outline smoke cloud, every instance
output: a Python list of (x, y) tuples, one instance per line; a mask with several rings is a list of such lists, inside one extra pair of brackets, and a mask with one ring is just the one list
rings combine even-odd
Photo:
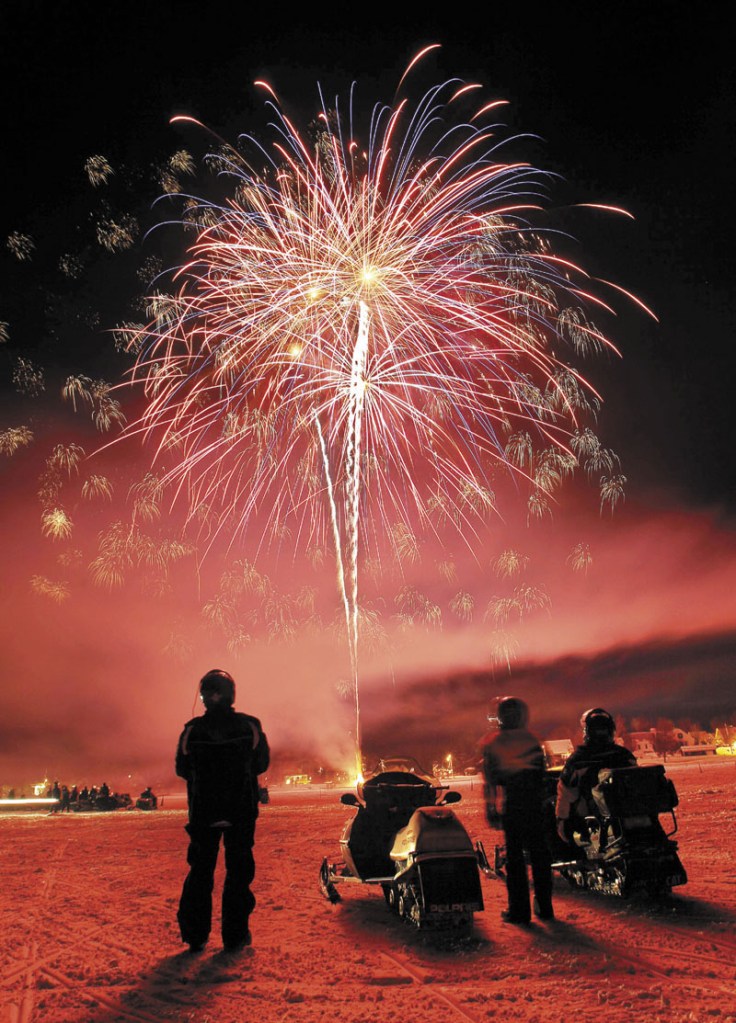
[[(713, 513), (629, 506), (611, 522), (571, 506), (558, 520), (532, 528), (505, 529), (478, 551), (455, 551), (458, 586), (474, 596), (473, 621), (460, 621), (443, 604), (443, 629), (429, 629), (397, 619), (396, 591), (412, 585), (440, 604), (444, 600), (434, 567), (439, 553), (426, 544), (420, 563), (364, 582), (363, 601), (380, 610), (384, 631), (362, 650), (360, 667), (362, 723), (367, 754), (406, 752), (425, 757), (446, 746), (466, 746), (483, 733), (488, 700), (509, 690), (529, 700), (539, 734), (568, 734), (583, 708), (601, 703), (617, 714), (691, 717), (704, 723), (735, 710), (732, 670), (736, 640), (736, 539), (732, 526)], [(309, 754), (315, 762), (347, 767), (352, 761), (355, 707), (341, 682), (349, 678), (349, 661), (339, 628), (340, 610), (331, 569), (321, 571), (322, 627), (301, 629), (288, 641), (261, 636), (231, 651), (220, 633), (203, 625), (202, 606), (215, 583), (205, 561), (196, 589), (188, 566), (175, 570), (168, 593), (156, 596), (132, 578), (121, 590), (111, 593), (92, 584), (85, 564), (79, 570), (68, 599), (59, 605), (32, 592), (29, 577), (49, 564), (48, 541), (40, 541), (30, 475), (4, 510), (1, 524), (6, 545), (5, 578), (0, 615), (4, 693), (0, 737), (0, 783), (21, 785), (52, 775), (83, 783), (105, 779), (112, 785), (173, 784), (172, 755), (181, 726), (197, 710), (197, 680), (213, 665), (230, 669), (238, 685), (237, 706), (260, 717), (277, 753), (285, 760)], [(545, 589), (551, 603), (509, 626), (519, 651), (511, 666), (492, 661), (493, 625), (483, 615), (489, 603), (515, 586), (492, 571), (493, 560), (512, 543), (530, 558), (525, 580)], [(292, 591), (311, 577), (302, 565), (274, 565), (271, 579)], [(587, 572), (571, 570), (568, 551), (584, 538), (593, 558)]]

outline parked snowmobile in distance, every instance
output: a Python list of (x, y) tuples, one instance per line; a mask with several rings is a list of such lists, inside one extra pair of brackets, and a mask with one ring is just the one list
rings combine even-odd
[(384, 758), (358, 787), (360, 799), (351, 793), (344, 793), (340, 802), (357, 808), (357, 813), (346, 823), (340, 840), (341, 860), (334, 862), (325, 857), (320, 868), (320, 888), (329, 901), (340, 902), (338, 887), (344, 884), (372, 884), (381, 886), (387, 903), (401, 917), (419, 928), (452, 928), (466, 932), (472, 925), (473, 914), (484, 909), (478, 866), (488, 867), (482, 843), (473, 844), (466, 830), (448, 804), (460, 802), (461, 794), (448, 790), (422, 771), (416, 762), (406, 757)]
[[(667, 777), (663, 765), (652, 765), (600, 770), (591, 780), (589, 805), (593, 808), (591, 815), (581, 819), (569, 845), (561, 841), (554, 830), (554, 818), (551, 814), (551, 835), (553, 839), (553, 867), (573, 886), (623, 897), (642, 890), (654, 895), (668, 895), (672, 888), (687, 883), (687, 875), (677, 853), (678, 845), (671, 837), (678, 830), (674, 811), (679, 802), (674, 785)], [(659, 814), (670, 814), (673, 828), (666, 833), (659, 819)], [(557, 773), (549, 772), (550, 786), (556, 788)]]

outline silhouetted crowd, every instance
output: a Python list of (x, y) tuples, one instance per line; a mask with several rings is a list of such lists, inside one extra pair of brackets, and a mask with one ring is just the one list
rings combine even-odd
[(46, 791), (46, 798), (58, 799), (58, 806), (52, 808), (52, 813), (58, 813), (97, 810), (110, 810), (131, 805), (132, 801), (130, 795), (110, 791), (109, 787), (105, 781), (98, 787), (85, 785), (81, 788), (75, 785), (70, 788), (65, 784), (55, 781)]
[[(43, 798), (56, 800), (58, 804), (51, 808), (50, 813), (55, 814), (68, 812), (108, 811), (133, 807), (133, 800), (129, 794), (112, 791), (104, 780), (99, 786), (69, 786), (56, 780), (48, 786)], [(146, 810), (153, 810), (158, 808), (158, 798), (148, 785), (135, 801), (135, 808)], [(4, 787), (0, 785), (0, 798), (23, 800), (27, 798), (25, 792), (16, 793), (15, 787), (9, 788), (6, 795)]]

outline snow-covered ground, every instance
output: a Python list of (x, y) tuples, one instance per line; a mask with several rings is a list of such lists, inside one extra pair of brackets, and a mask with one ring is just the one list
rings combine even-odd
[[(506, 893), (500, 881), (483, 880), (487, 910), (476, 917), (474, 936), (463, 944), (438, 946), (390, 914), (377, 890), (353, 888), (336, 907), (323, 900), (316, 883), (321, 856), (335, 852), (341, 825), (351, 811), (338, 803), (339, 792), (277, 796), (262, 812), (257, 837), (257, 910), (252, 919), (254, 947), (233, 955), (222, 952), (216, 931), (203, 954), (183, 952), (174, 917), (185, 866), (184, 814), (180, 811), (44, 817), (24, 814), (0, 818), (0, 948), (0, 1023), (115, 1023), (119, 1021), (222, 1023), (301, 1021), (305, 1023), (456, 1023), (488, 1020), (587, 1023), (635, 1021), (736, 1021), (736, 762), (690, 765), (673, 773), (680, 796), (680, 853), (691, 880), (668, 901), (620, 900), (571, 891), (564, 882), (556, 881), (556, 922), (522, 929), (500, 923)], [(465, 791), (458, 811), (472, 836), (492, 845), (476, 788)]]

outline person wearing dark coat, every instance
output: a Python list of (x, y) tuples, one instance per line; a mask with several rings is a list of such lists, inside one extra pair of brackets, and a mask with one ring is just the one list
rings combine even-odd
[(562, 841), (572, 843), (576, 832), (584, 838), (587, 832), (585, 818), (594, 813), (592, 790), (598, 782), (599, 770), (634, 767), (637, 763), (635, 756), (626, 747), (615, 743), (615, 721), (611, 714), (602, 708), (597, 707), (584, 712), (581, 718), (581, 726), (583, 730), (583, 743), (579, 745), (566, 761), (558, 782), (556, 809), (557, 832)]
[(485, 781), (486, 816), (490, 826), (497, 829), (503, 828), (506, 843), (508, 909), (501, 914), (505, 923), (528, 924), (531, 918), (530, 897), (525, 852), (529, 855), (534, 887), (534, 913), (540, 920), (553, 920), (551, 858), (544, 834), (544, 756), (538, 740), (527, 730), (528, 708), (525, 702), (515, 697), (505, 697), (498, 705), (497, 714), (500, 731), (483, 746), (483, 770)]
[(234, 711), (235, 687), (233, 677), (221, 669), (214, 669), (201, 678), (199, 689), (206, 712), (186, 724), (177, 744), (175, 772), (187, 782), (189, 822), (186, 828), (190, 838), (187, 858), (190, 869), (182, 890), (178, 918), (182, 940), (197, 952), (207, 941), (211, 930), (212, 892), (220, 839), (224, 843), (226, 873), (222, 897), (221, 933), (225, 949), (234, 949), (250, 943), (249, 917), (255, 907), (255, 898), (250, 888), (255, 872), (253, 848), (258, 806), (258, 775), (267, 770), (270, 756), (267, 739), (257, 718)]

